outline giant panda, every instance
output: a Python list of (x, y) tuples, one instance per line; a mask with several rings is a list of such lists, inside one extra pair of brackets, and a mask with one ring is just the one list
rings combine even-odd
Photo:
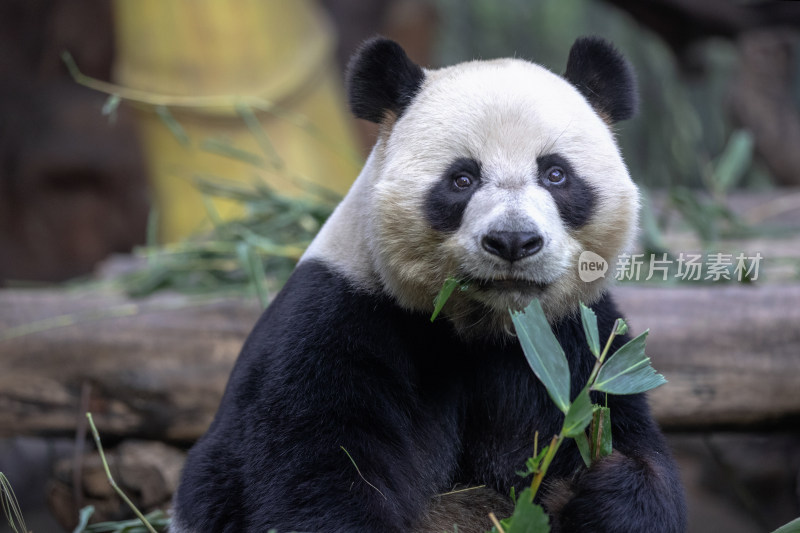
[[(241, 351), (213, 424), (189, 453), (175, 499), (171, 532), (365, 532), (454, 531), (486, 531), (489, 510), (501, 517), (510, 512), (509, 492), (531, 483), (518, 473), (532, 452), (535, 431), (544, 437), (559, 432), (562, 416), (528, 366), (510, 323), (509, 309), (522, 309), (537, 297), (569, 359), (576, 394), (593, 366), (577, 312), (581, 301), (592, 306), (604, 337), (619, 314), (602, 278), (588, 284), (580, 280), (577, 263), (580, 252), (589, 250), (611, 261), (632, 242), (637, 222), (638, 196), (615, 141), (614, 124), (633, 115), (638, 99), (630, 65), (610, 44), (598, 38), (580, 38), (573, 44), (563, 76), (521, 59), (474, 61), (432, 71), (412, 63), (398, 43), (378, 37), (361, 46), (348, 67), (349, 103), (356, 116), (381, 125), (377, 141), (358, 179), (301, 259), (289, 280), (257, 323)], [(540, 495), (555, 532), (680, 532), (686, 529), (685, 503), (677, 469), (643, 395), (609, 396), (615, 452), (585, 470), (576, 447), (568, 441), (557, 454)], [(467, 290), (455, 292), (436, 321), (431, 322), (432, 302), (447, 277), (470, 281)]]

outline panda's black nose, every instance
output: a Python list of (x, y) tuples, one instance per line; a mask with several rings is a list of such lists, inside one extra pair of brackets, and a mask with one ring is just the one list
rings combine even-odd
[(521, 232), (499, 231), (493, 231), (486, 234), (481, 241), (482, 247), (488, 252), (511, 262), (516, 261), (535, 254), (540, 251), (543, 245), (543, 239), (541, 235), (536, 232)]

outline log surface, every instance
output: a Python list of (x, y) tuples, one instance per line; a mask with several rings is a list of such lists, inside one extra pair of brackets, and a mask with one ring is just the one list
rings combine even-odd
[[(168, 294), (132, 301), (117, 293), (16, 290), (0, 291), (0, 334), (9, 335), (9, 326), (43, 326), (44, 330), (0, 341), (0, 436), (42, 434), (73, 434), (79, 417), (81, 390), (85, 382), (91, 386), (89, 407), (101, 432), (106, 435), (174, 440), (194, 440), (204, 432), (216, 410), (230, 371), (243, 341), (260, 313), (257, 303), (230, 299), (198, 300), (182, 295)], [(58, 318), (46, 324), (40, 321), (53, 316)], [(71, 325), (57, 326), (61, 322), (76, 322)]]
[(731, 284), (726, 286), (660, 288), (639, 286), (616, 287), (613, 291), (624, 315), (628, 317), (633, 331), (638, 333), (647, 327), (651, 330), (647, 343), (647, 352), (656, 368), (670, 382), (650, 393), (651, 405), (658, 421), (667, 429), (703, 430), (716, 428), (773, 425), (796, 418), (800, 413), (800, 285), (772, 285), (752, 286)]
[[(81, 415), (81, 389), (86, 382), (91, 386), (89, 406), (103, 435), (191, 442), (200, 436), (211, 421), (242, 342), (261, 313), (257, 303), (234, 298), (197, 300), (183, 295), (165, 294), (134, 301), (110, 291), (13, 290), (0, 291), (0, 437), (19, 435), (72, 435)], [(786, 423), (800, 414), (800, 285), (672, 287), (620, 286), (612, 290), (634, 333), (649, 326), (648, 351), (655, 366), (670, 382), (650, 394), (653, 411), (665, 429), (700, 430), (727, 427), (756, 427)]]

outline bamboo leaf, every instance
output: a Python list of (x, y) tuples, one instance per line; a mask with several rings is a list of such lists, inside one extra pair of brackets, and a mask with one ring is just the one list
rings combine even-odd
[(506, 533), (549, 533), (550, 529), (549, 518), (540, 505), (533, 503), (531, 488), (527, 488), (518, 495), (517, 500), (513, 514), (511, 518), (507, 520), (504, 529)]
[(448, 277), (434, 300), (434, 310), (429, 321), (433, 322), (439, 314), (448, 299), (449, 299), (456, 287), (462, 284), (458, 279), (452, 277)]
[[(147, 533), (148, 529), (142, 523), (140, 519), (134, 519), (130, 520), (114, 521), (96, 523), (88, 526), (82, 532), (89, 533)], [(154, 528), (158, 531), (165, 531), (169, 524), (170, 520), (168, 516), (161, 510), (155, 510), (144, 516), (145, 520)]]
[(110, 94), (106, 100), (102, 108), (101, 112), (103, 116), (108, 116), (111, 124), (115, 124), (117, 117), (117, 110), (121, 101), (120, 95), (115, 94)]
[(189, 147), (190, 143), (189, 137), (184, 129), (180, 124), (173, 116), (167, 107), (162, 105), (154, 107), (158, 116), (180, 144), (185, 147)]
[(570, 373), (566, 357), (548, 323), (538, 299), (534, 299), (528, 307), (522, 312), (511, 311), (511, 315), (520, 343), (531, 368), (546, 388), (551, 398), (559, 409), (566, 414), (569, 409), (570, 385)]
[(775, 530), (773, 533), (800, 533), (800, 518), (797, 518)]
[(579, 450), (581, 457), (585, 464), (587, 468), (591, 466), (592, 458), (591, 446), (590, 445), (589, 440), (585, 433), (581, 433), (573, 437)]
[(266, 201), (268, 195), (276, 196), (276, 193), (265, 185), (259, 190), (252, 187), (233, 180), (207, 175), (195, 175), (190, 178), (191, 183), (201, 192), (209, 196), (227, 198), (245, 204), (252, 202)]
[(518, 471), (516, 472), (519, 476), (524, 478), (537, 473), (539, 471), (541, 464), (549, 449), (549, 445), (546, 445), (534, 456), (527, 459), (525, 464), (526, 470)]
[(265, 165), (264, 159), (260, 156), (251, 152), (237, 148), (226, 142), (216, 139), (205, 139), (200, 146), (200, 150), (207, 152), (216, 154), (243, 162), (252, 166), (263, 168)]
[(265, 237), (254, 232), (243, 225), (234, 224), (232, 227), (234, 233), (242, 239), (249, 245), (269, 255), (297, 260), (301, 257), (307, 243), (299, 243), (296, 245), (281, 245)]
[(79, 521), (78, 525), (74, 528), (73, 533), (83, 533), (86, 529), (88, 525), (89, 520), (94, 513), (95, 509), (92, 505), (83, 507), (80, 511), (79, 516)]
[(269, 303), (269, 292), (267, 288), (267, 281), (262, 260), (252, 245), (246, 242), (240, 242), (237, 246), (237, 254), (243, 267), (255, 289), (262, 307), (266, 308)]
[(224, 224), (224, 222), (211, 196), (207, 194), (202, 194), (201, 199), (205, 209), (207, 216), (211, 223), (214, 227), (218, 227)]
[(279, 155), (270, 139), (258, 118), (249, 106), (241, 102), (236, 105), (237, 112), (243, 120), (260, 147), (262, 152), (267, 158), (275, 169), (281, 169), (285, 167), (285, 163)]
[(608, 407), (594, 406), (591, 428), (591, 460), (595, 461), (606, 456), (610, 455), (613, 451), (612, 435), (610, 417), (610, 410)]
[(82, 75), (75, 62), (71, 54), (68, 51), (64, 50), (61, 53), (61, 57), (71, 77), (77, 81)]
[(574, 437), (581, 434), (585, 434), (585, 429), (592, 420), (593, 410), (588, 388), (584, 388), (570, 405), (565, 417), (563, 425), (563, 433), (568, 437)]
[(588, 307), (581, 302), (581, 319), (584, 331), (590, 350), (596, 358), (600, 356), (600, 342), (596, 315), (593, 310)]
[(649, 329), (624, 345), (612, 355), (600, 369), (594, 385), (593, 390), (614, 394), (632, 394), (644, 392), (650, 390), (666, 383), (665, 377), (657, 373), (650, 363), (650, 358), (645, 355), (645, 342)]
[(747, 170), (750, 166), (752, 159), (754, 143), (753, 135), (748, 130), (740, 129), (732, 133), (723, 151), (718, 158), (714, 167), (713, 176), (714, 182), (721, 191), (726, 192), (739, 183)]

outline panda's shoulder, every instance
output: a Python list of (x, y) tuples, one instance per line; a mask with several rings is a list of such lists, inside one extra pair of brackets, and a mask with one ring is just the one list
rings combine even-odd
[(239, 366), (245, 366), (251, 371), (255, 368), (294, 367), (301, 367), (305, 361), (318, 366), (341, 363), (341, 358), (349, 355), (366, 357), (387, 352), (387, 347), (400, 352), (406, 344), (410, 333), (424, 324), (424, 316), (401, 309), (384, 293), (365, 289), (338, 268), (324, 261), (313, 259), (301, 262), (255, 325), (241, 352)]

